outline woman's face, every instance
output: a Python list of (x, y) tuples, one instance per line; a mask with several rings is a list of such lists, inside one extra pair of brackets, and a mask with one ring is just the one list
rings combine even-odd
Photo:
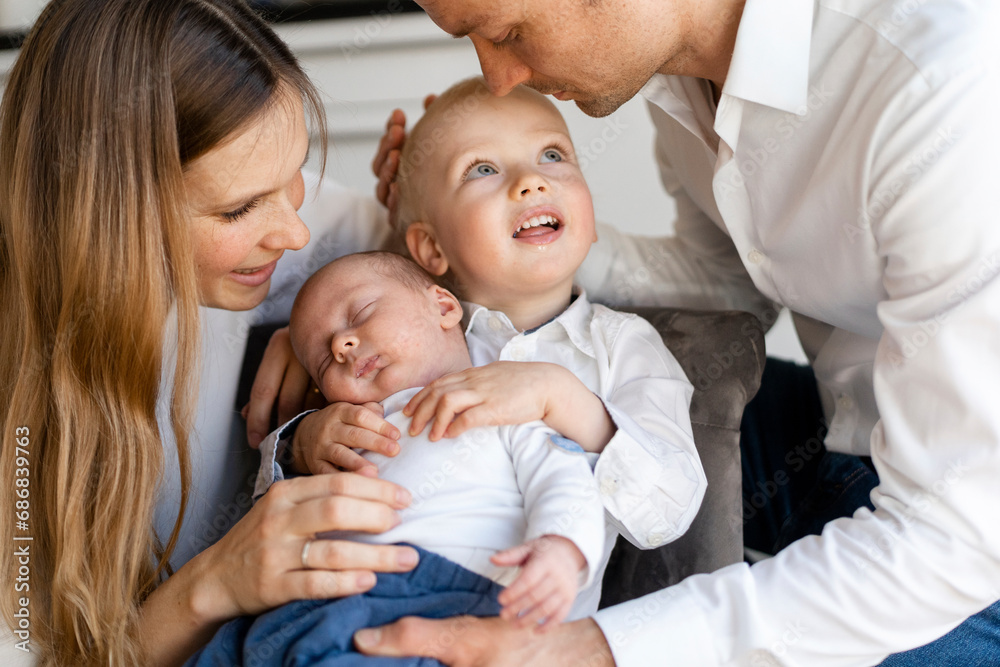
[(301, 170), (307, 157), (309, 142), (302, 101), (297, 94), (284, 93), (257, 121), (219, 146), (190, 163), (185, 170), (185, 182), (191, 211), (192, 231), (201, 305), (230, 310), (248, 310), (260, 304), (266, 298), (275, 264), (285, 251), (301, 249), (309, 241), (309, 232), (296, 213), (304, 201), (305, 191)]

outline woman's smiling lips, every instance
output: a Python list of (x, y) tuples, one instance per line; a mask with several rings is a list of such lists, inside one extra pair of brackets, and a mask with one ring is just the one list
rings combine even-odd
[(244, 270), (242, 269), (231, 271), (229, 275), (236, 282), (249, 287), (257, 287), (267, 282), (271, 277), (275, 271), (278, 259), (276, 259), (269, 264), (251, 269)]

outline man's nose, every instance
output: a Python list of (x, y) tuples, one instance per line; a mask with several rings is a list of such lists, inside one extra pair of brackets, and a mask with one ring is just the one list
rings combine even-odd
[(518, 57), (507, 49), (498, 49), (491, 41), (475, 35), (470, 35), (477, 52), (483, 74), (490, 92), (497, 96), (503, 96), (509, 93), (518, 85), (530, 80), (532, 72)]

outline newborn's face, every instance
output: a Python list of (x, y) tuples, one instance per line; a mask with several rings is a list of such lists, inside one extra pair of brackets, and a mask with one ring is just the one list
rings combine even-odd
[(382, 276), (361, 259), (339, 262), (297, 302), (290, 327), (292, 342), (297, 355), (328, 401), (360, 404), (380, 401), (403, 389), (424, 386), (436, 378), (434, 360), (447, 350), (445, 331), (441, 327), (441, 317), (432, 296)]

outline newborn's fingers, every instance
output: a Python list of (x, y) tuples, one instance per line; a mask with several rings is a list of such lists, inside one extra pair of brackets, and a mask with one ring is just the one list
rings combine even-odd
[(496, 565), (503, 567), (512, 567), (522, 564), (531, 552), (532, 548), (529, 544), (522, 544), (517, 546), (501, 551), (493, 555), (490, 560)]
[[(322, 472), (339, 472), (342, 470), (352, 472), (358, 472), (364, 468), (373, 466), (373, 464), (354, 451), (342, 445), (335, 445), (328, 451), (326, 460), (322, 460), (319, 462), (332, 464), (333, 468)], [(310, 470), (315, 474), (320, 474), (321, 470)]]
[[(537, 626), (536, 630), (540, 632), (544, 633), (562, 621), (565, 616), (563, 611), (564, 603), (559, 596), (550, 596), (528, 611), (526, 615), (519, 619), (519, 624), (523, 622), (523, 627)], [(544, 618), (544, 623), (540, 623)]]
[(504, 607), (501, 615), (515, 622), (518, 627), (526, 627), (533, 624), (541, 615), (532, 620), (529, 615), (556, 593), (557, 587), (553, 586), (546, 586), (534, 589)]
[[(533, 603), (537, 602), (540, 596), (555, 588), (555, 585), (542, 577), (540, 572), (529, 568), (522, 570), (517, 579), (498, 596), (498, 601), (505, 606), (513, 605), (524, 599)], [(521, 606), (525, 605), (522, 601)]]

